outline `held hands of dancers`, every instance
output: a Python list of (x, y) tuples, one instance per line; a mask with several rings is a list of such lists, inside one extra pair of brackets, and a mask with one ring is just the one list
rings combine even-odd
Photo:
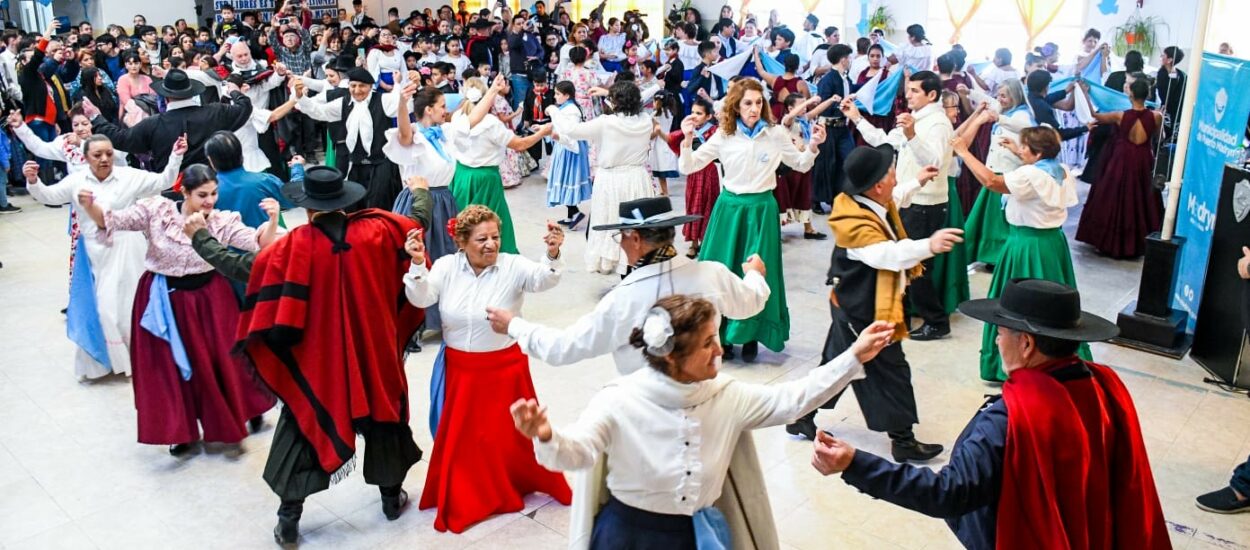
[(956, 228), (946, 228), (936, 231), (929, 239), (929, 248), (934, 255), (950, 252), (956, 244), (964, 242), (962, 235), (964, 230)]
[[(20, 111), (15, 109), (10, 111), (8, 117), (8, 123), (11, 128), (15, 129), (21, 127), (24, 123), (24, 121)], [(85, 112), (89, 100), (84, 99), (83, 107)]]
[(535, 399), (519, 399), (509, 407), (517, 430), (526, 437), (532, 439), (536, 437), (542, 442), (549, 442), (552, 436), (552, 429), (547, 417), (547, 406), (540, 406)]
[(492, 330), (498, 334), (507, 335), (510, 323), (514, 316), (510, 310), (491, 307), (487, 307), (487, 319), (491, 326)]
[(305, 94), (306, 86), (302, 79), (297, 78), (292, 80), (291, 88), (293, 95), (298, 98), (302, 98)]
[(969, 154), (969, 145), (968, 141), (961, 137), (957, 136), (952, 139), (950, 143), (954, 152), (958, 155), (965, 155)]
[(759, 273), (760, 276), (766, 276), (766, 265), (758, 254), (753, 254), (742, 265), (742, 267), (744, 274), (749, 271), (753, 271)]
[(428, 190), (429, 188), (428, 180), (420, 175), (412, 175), (405, 182), (406, 187), (411, 191), (415, 191), (418, 189), (423, 189)]
[(565, 237), (563, 229), (559, 225), (549, 219), (546, 223), (547, 229), (547, 234), (542, 238), (547, 247), (547, 257), (551, 260), (555, 260), (559, 258), (562, 245)]
[(193, 238), (196, 233), (201, 229), (205, 229), (207, 225), (206, 221), (201, 212), (197, 211), (185, 217), (183, 231), (189, 238)]
[(855, 103), (855, 95), (853, 93), (842, 99), (839, 105), (839, 110), (853, 123), (857, 123), (863, 117)]
[(940, 172), (940, 168), (930, 165), (922, 168), (917, 176), (920, 186), (923, 187), (934, 179)]
[(817, 436), (814, 442), (814, 452), (811, 463), (814, 468), (823, 475), (827, 476), (833, 474), (842, 472), (849, 468), (855, 455), (855, 448), (845, 442), (830, 435), (827, 431), (822, 430), (817, 432)]
[(408, 232), (405, 244), (405, 251), (409, 254), (413, 265), (425, 266), (425, 256), (424, 233), (423, 229), (418, 228)]

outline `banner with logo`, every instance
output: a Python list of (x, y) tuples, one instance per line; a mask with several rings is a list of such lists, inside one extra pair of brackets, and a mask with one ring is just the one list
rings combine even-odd
[(1202, 59), (1202, 66), (1182, 183), (1176, 234), (1186, 238), (1179, 262), (1178, 278), (1173, 297), (1173, 306), (1189, 313), (1187, 332), (1193, 332), (1201, 302), (1221, 184), (1225, 163), (1236, 161), (1250, 114), (1250, 95), (1244, 92), (1245, 83), (1250, 80), (1250, 61), (1206, 52)]
[[(220, 13), (222, 6), (229, 4), (234, 8), (237, 18), (241, 19), (243, 12), (256, 11), (262, 22), (269, 22), (272, 18), (275, 8), (276, 0), (214, 0), (215, 21), (222, 22)], [(337, 22), (339, 15), (338, 0), (303, 0), (303, 7), (311, 12), (313, 23), (319, 23), (323, 14), (328, 14)]]

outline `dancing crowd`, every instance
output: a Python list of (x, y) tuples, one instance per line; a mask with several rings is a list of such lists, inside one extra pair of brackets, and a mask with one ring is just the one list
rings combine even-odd
[[(414, 438), (406, 355), (439, 341), (430, 387), (428, 471), (418, 507), (436, 509), (434, 528), (459, 533), (490, 516), (523, 509), (523, 496), (539, 491), (572, 508), (571, 543), (588, 548), (777, 548), (779, 544), (750, 430), (779, 425), (813, 443), (812, 466), (872, 496), (946, 521), (968, 548), (1169, 548), (1170, 543), (1132, 398), (1113, 370), (1093, 362), (1088, 344), (1116, 337), (1116, 325), (1083, 311), (1064, 225), (1078, 199), (1078, 178), (1091, 185), (1075, 238), (1112, 258), (1136, 258), (1163, 217), (1158, 179), (1167, 179), (1185, 79), (1178, 47), (1165, 48), (1154, 75), (1136, 50), (1117, 58), (1094, 29), (1066, 61), (1051, 42), (1023, 55), (1022, 71), (1005, 48), (978, 72), (961, 45), (939, 55), (919, 24), (906, 27), (906, 43), (890, 44), (881, 28), (844, 45), (841, 31), (810, 14), (795, 27), (724, 7), (715, 19), (688, 8), (651, 30), (640, 12), (605, 13), (603, 3), (579, 21), (564, 2), (469, 12), (464, 3), (373, 19), (357, 0), (341, 18), (315, 18), (298, 0), (286, 0), (269, 17), (225, 5), (211, 25), (111, 26), (98, 36), (90, 24), (0, 35), (0, 90), (9, 113), (0, 153), (14, 190), (54, 208), (70, 204), (70, 301), (65, 313), (80, 381), (121, 374), (132, 379), (140, 441), (184, 456), (200, 442), (238, 444), (264, 426), (264, 413), (281, 404), (263, 477), (279, 498), (275, 541), (296, 544), (304, 501), (355, 471), (357, 437), (365, 439), (361, 470), (391, 521), (408, 507), (404, 478), (423, 454)], [(917, 440), (918, 411), (903, 341), (946, 340), (956, 311), (983, 322), (979, 375), (1001, 389), (973, 417), (938, 470), (915, 466), (944, 454), (944, 445)], [(828, 278), (831, 321), (819, 366), (789, 382), (756, 386), (717, 373), (722, 361), (756, 362), (761, 346), (780, 353), (792, 337), (782, 233), (800, 228), (802, 239), (824, 241), (832, 234)], [(597, 393), (574, 425), (552, 427), (529, 374), (531, 357), (555, 368), (609, 353), (621, 376)], [(567, 328), (545, 326), (520, 314), (527, 294), (555, 290), (570, 262), (561, 248), (585, 228), (583, 267), (616, 285)], [(870, 428), (889, 437), (890, 458), (877, 457), (819, 428), (818, 409), (831, 409), (850, 386)], [(513, 187), (539, 184), (564, 218), (547, 222), (537, 259), (519, 254)], [(1130, 108), (1111, 112), (1090, 101), (1090, 85), (1107, 87)], [(987, 296), (971, 300), (969, 268), (993, 271)], [(880, 94), (889, 75), (902, 72), (897, 93)], [(307, 224), (287, 222), (292, 208), (307, 211)], [(0, 192), (0, 213), (18, 212)], [(684, 188), (684, 213), (669, 197)]]

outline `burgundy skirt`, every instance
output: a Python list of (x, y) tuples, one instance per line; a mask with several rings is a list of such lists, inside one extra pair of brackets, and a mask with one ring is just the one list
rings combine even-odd
[[(963, 217), (967, 217), (983, 187), (970, 169), (964, 168), (956, 180), (956, 188), (959, 196)], [(992, 125), (983, 123), (969, 147), (974, 157), (984, 162), (987, 157), (992, 140)]]
[(690, 242), (703, 240), (707, 225), (717, 198), (720, 193), (720, 186), (718, 170), (716, 164), (710, 164), (706, 167), (686, 177), (685, 205), (687, 215), (700, 215), (701, 219), (684, 224), (682, 230), (684, 239)]
[(200, 439), (200, 427), (206, 442), (238, 443), (248, 435), (246, 421), (274, 407), (275, 398), (240, 356), (232, 353), (239, 316), (238, 304), (228, 282), (216, 272), (180, 278), (169, 277), (170, 299), (174, 316), (193, 372), (189, 381), (181, 378), (169, 344), (142, 327), (141, 322), (155, 274), (146, 271), (140, 280), (132, 314), (132, 335), (130, 348), (135, 405), (138, 413), (138, 439), (139, 443), (167, 445), (193, 442)]
[(1107, 256), (1118, 259), (1135, 258), (1144, 254), (1146, 236), (1161, 229), (1164, 210), (1161, 193), (1152, 183), (1154, 163), (1153, 151), (1149, 143), (1137, 145), (1124, 140), (1119, 140), (1114, 146), (1114, 154), (1106, 158), (1106, 163), (1096, 185), (1092, 186), (1082, 212), (1076, 234), (1076, 239), (1091, 245)]
[(777, 176), (777, 184), (773, 192), (780, 212), (784, 213), (788, 210), (796, 210), (800, 211), (811, 210), (812, 204), (811, 176), (810, 172), (799, 172), (791, 170), (783, 175)]

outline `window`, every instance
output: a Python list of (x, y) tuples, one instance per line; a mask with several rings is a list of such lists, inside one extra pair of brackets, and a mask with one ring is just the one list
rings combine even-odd
[[(996, 49), (1005, 47), (1011, 50), (1014, 56), (1013, 65), (1018, 69), (1022, 69), (1027, 39), (1016, 2), (1011, 0), (986, 0), (962, 30), (959, 42), (969, 53), (968, 62), (989, 60)], [(1085, 31), (1084, 24), (1085, 2), (1068, 2), (1061, 8), (1055, 18), (1035, 40), (1034, 48), (1051, 41), (1059, 46), (1061, 65), (1074, 63)], [(933, 43), (935, 56), (949, 51), (953, 30), (945, 0), (929, 0), (929, 18), (925, 26), (929, 40)]]

